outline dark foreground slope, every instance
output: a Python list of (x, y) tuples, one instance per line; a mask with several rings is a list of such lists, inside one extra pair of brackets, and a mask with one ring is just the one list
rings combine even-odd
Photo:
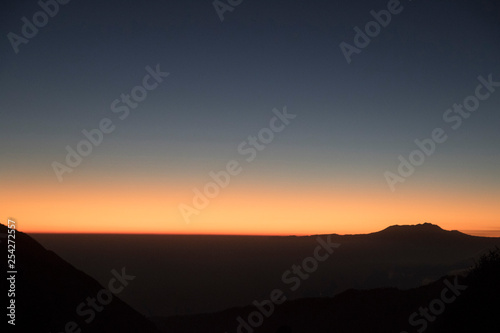
[(481, 257), (474, 270), (470, 273), (465, 282), (470, 287), (456, 301), (452, 303), (447, 311), (443, 313), (429, 331), (430, 333), (447, 332), (500, 332), (500, 251), (497, 247), (495, 250)]
[[(500, 332), (500, 285), (500, 254), (496, 251), (482, 258), (480, 264), (465, 276), (450, 276), (444, 277), (428, 285), (408, 290), (400, 290), (393, 288), (366, 290), (348, 290), (333, 298), (307, 299), (294, 300), (275, 306), (269, 317), (263, 317), (262, 325), (249, 326), (249, 314), (255, 324), (260, 316), (254, 314), (259, 309), (251, 306), (230, 309), (225, 311), (211, 314), (162, 318), (155, 319), (163, 332), (189, 333), (194, 332), (214, 333), (218, 332), (259, 333), (273, 333), (277, 332), (304, 333), (312, 332), (319, 333), (360, 333), (439, 332)], [(245, 324), (238, 323), (238, 317), (244, 318)]]
[[(87, 305), (87, 298), (95, 298), (103, 288), (97, 281), (70, 265), (53, 252), (47, 250), (29, 236), (17, 230), (15, 242), (16, 267), (17, 271), (15, 282), (15, 297), (16, 311), (15, 326), (9, 325), (9, 332), (81, 332), (107, 333), (112, 332), (148, 333), (158, 332), (155, 325), (122, 301), (115, 295), (108, 304), (100, 306), (97, 302), (99, 312), (90, 310), (91, 306)], [(2, 260), (2, 274), (7, 271), (6, 238), (2, 237), (0, 246), (5, 260)], [(2, 308), (7, 308), (7, 295), (2, 295)], [(0, 234), (6, 235), (8, 228), (4, 225), (0, 225)], [(81, 311), (86, 313), (80, 316), (76, 310), (78, 306), (83, 303)], [(115, 290), (119, 290), (120, 284), (117, 279), (114, 284)], [(3, 327), (8, 318), (2, 313)], [(101, 299), (107, 302), (105, 294), (101, 293)], [(78, 328), (73, 328), (71, 321), (75, 322)], [(116, 272), (121, 273), (121, 267), (116, 267)], [(2, 294), (7, 290), (7, 286), (2, 289)], [(91, 320), (91, 311), (96, 315)], [(110, 271), (110, 280), (114, 277)]]

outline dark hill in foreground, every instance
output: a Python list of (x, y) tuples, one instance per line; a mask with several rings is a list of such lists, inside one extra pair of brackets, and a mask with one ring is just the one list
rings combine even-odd
[[(122, 301), (115, 295), (109, 303), (101, 306), (97, 303), (98, 308), (102, 312), (94, 311), (95, 317), (91, 321), (90, 306), (86, 304), (87, 297), (96, 298), (103, 287), (95, 280), (66, 262), (53, 252), (47, 250), (25, 233), (17, 231), (15, 235), (15, 261), (17, 272), (15, 282), (15, 297), (16, 311), (15, 326), (2, 324), (8, 327), (8, 332), (33, 332), (54, 333), (65, 332), (67, 326), (71, 328), (67, 332), (79, 332), (77, 328), (73, 329), (69, 322), (74, 321), (83, 332), (102, 333), (116, 332), (133, 333), (154, 333), (158, 332), (155, 325)], [(7, 238), (2, 237), (1, 242), (2, 254), (6, 253)], [(85, 301), (81, 311), (87, 313), (82, 316), (77, 313), (77, 307)], [(5, 225), (0, 225), (0, 234), (6, 234), (8, 229)], [(7, 260), (3, 260), (2, 271), (6, 272)], [(120, 284), (117, 279), (114, 285), (115, 290), (119, 290)], [(2, 295), (3, 305), (7, 303), (6, 295)], [(116, 271), (121, 274), (122, 267), (115, 267)], [(107, 302), (105, 295), (101, 293), (101, 299)], [(110, 280), (114, 277), (110, 270), (109, 275)], [(7, 321), (5, 314), (2, 314), (3, 320)], [(2, 307), (5, 311), (6, 305)], [(89, 323), (84, 321), (88, 319)]]
[[(286, 302), (280, 305), (275, 305), (274, 311), (268, 318), (264, 318), (262, 325), (254, 327), (238, 324), (237, 317), (245, 318), (245, 323), (249, 323), (249, 314), (259, 311), (256, 307), (248, 306), (211, 314), (165, 318), (155, 318), (163, 332), (187, 333), (196, 332), (212, 333), (225, 332), (249, 333), (253, 332), (264, 333), (286, 332), (295, 333), (367, 333), (385, 333), (416, 332), (441, 333), (500, 332), (500, 284), (500, 256), (498, 250), (482, 257), (477, 267), (465, 276), (450, 276), (444, 277), (428, 285), (404, 291), (393, 288), (366, 290), (348, 290), (333, 298), (300, 299)], [(418, 313), (421, 309), (434, 308), (427, 311), (428, 320), (424, 312)], [(413, 317), (413, 326), (409, 320), (413, 313), (417, 314)], [(259, 316), (253, 315), (255, 321)]]

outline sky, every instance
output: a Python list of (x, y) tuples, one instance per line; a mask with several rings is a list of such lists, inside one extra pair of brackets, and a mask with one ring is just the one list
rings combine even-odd
[[(70, 1), (65, 4), (41, 0), (52, 16), (37, 13), (43, 9), (38, 1), (5, 1), (1, 3), (0, 84), (0, 186), (1, 224), (15, 218), (19, 229), (28, 232), (65, 232), (307, 235), (312, 234), (373, 232), (395, 224), (435, 223), (446, 229), (500, 234), (500, 167), (499, 139), (500, 74), (500, 5), (491, 1), (321, 1), (219, 1), (215, 9), (213, 1)], [(472, 111), (452, 109), (467, 102)], [(94, 140), (95, 145), (82, 133), (85, 129)], [(373, 24), (375, 12), (383, 24)], [(80, 155), (68, 158), (68, 148)], [(35, 18), (37, 34), (29, 27)], [(414, 140), (425, 142), (422, 149)]]

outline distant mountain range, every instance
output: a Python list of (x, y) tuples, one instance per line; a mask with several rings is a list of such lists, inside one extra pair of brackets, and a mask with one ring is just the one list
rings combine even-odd
[[(498, 239), (487, 239), (466, 235), (457, 231), (446, 231), (435, 225), (426, 223), (412, 226), (391, 226), (379, 232), (365, 235), (331, 236), (342, 245), (332, 259), (338, 258), (335, 265), (345, 271), (332, 273), (331, 279), (335, 280), (334, 275), (350, 276), (354, 279), (362, 279), (360, 285), (383, 284), (406, 285), (410, 282), (430, 283), (403, 291), (397, 288), (380, 288), (365, 290), (349, 289), (333, 297), (311, 298), (301, 298), (274, 305), (274, 311), (268, 319), (263, 313), (271, 307), (263, 306), (264, 300), (256, 300), (260, 307), (253, 306), (237, 307), (215, 313), (188, 316), (158, 317), (154, 318), (163, 332), (212, 332), (263, 333), (288, 332), (299, 333), (316, 332), (356, 333), (445, 332), (500, 332), (500, 256), (498, 251), (491, 253), (487, 249), (500, 244)], [(460, 274), (441, 277), (437, 280), (432, 278), (440, 271), (453, 271)], [(482, 257), (491, 258), (471, 272), (471, 266)], [(259, 323), (257, 312), (262, 314), (262, 324), (254, 327), (251, 323)], [(356, 269), (349, 270), (349, 263), (353, 266), (358, 266), (357, 274), (353, 274)], [(443, 296), (446, 300), (455, 299), (449, 304), (442, 300)]]

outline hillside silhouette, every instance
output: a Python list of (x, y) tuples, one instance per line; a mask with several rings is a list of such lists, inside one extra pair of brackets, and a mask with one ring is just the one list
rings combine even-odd
[[(159, 333), (155, 325), (122, 301), (115, 295), (109, 304), (103, 306), (101, 312), (95, 311), (95, 318), (88, 323), (84, 321), (90, 317), (77, 315), (76, 308), (89, 297), (95, 298), (99, 291), (103, 289), (102, 285), (92, 278), (63, 260), (55, 253), (47, 250), (31, 237), (23, 232), (16, 231), (15, 248), (17, 270), (16, 283), (16, 317), (15, 326), (8, 325), (10, 330), (17, 332), (65, 332), (67, 323), (73, 321), (77, 323), (82, 332), (108, 333), (113, 332), (140, 333)], [(6, 234), (8, 229), (5, 225), (0, 224), (0, 233)], [(3, 260), (3, 270), (7, 272), (7, 260)], [(2, 249), (6, 249), (5, 237), (1, 244)], [(118, 272), (122, 267), (114, 267)], [(109, 273), (111, 279), (113, 275)]]
[[(482, 256), (476, 266), (464, 276), (446, 276), (428, 285), (408, 290), (401, 290), (394, 288), (388, 288), (368, 290), (348, 290), (332, 298), (315, 298), (295, 300), (276, 306), (273, 314), (264, 320), (263, 325), (252, 329), (238, 328), (237, 317), (248, 318), (249, 313), (257, 311), (256, 307), (250, 306), (230, 309), (222, 312), (200, 315), (165, 318), (155, 318), (163, 332), (208, 332), (241, 332), (250, 333), (254, 332), (271, 333), (278, 332), (301, 333), (316, 332), (362, 333), (369, 332), (375, 333), (426, 332), (432, 333), (455, 332), (500, 332), (500, 304), (498, 300), (500, 296), (500, 252), (498, 248)], [(442, 314), (432, 316), (434, 321), (427, 321), (426, 324), (410, 325), (409, 318), (411, 314), (429, 306), (433, 301), (442, 297), (442, 291), (450, 285), (445, 282), (467, 289), (458, 291), (454, 301), (446, 305)], [(449, 295), (453, 295), (452, 291), (448, 291)], [(419, 316), (420, 321), (425, 317)]]

